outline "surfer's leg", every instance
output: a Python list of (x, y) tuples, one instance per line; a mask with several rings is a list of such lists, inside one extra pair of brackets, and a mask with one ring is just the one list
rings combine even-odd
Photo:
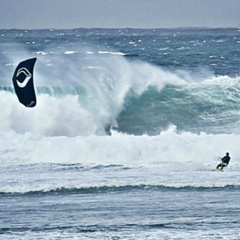
[(224, 163), (220, 163), (217, 167), (216, 169), (220, 169), (219, 168), (222, 170), (226, 165)]
[(222, 163), (221, 163), (217, 165), (216, 169), (219, 169), (217, 168), (221, 167)]
[(228, 165), (225, 163), (220, 164), (222, 165), (222, 167), (221, 165), (222, 169)]

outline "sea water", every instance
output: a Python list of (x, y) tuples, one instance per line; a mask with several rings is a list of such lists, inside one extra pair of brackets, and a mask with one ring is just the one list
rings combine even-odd
[[(240, 239), (240, 204), (239, 200), (240, 160), (239, 154), (240, 130), (240, 31), (236, 29), (85, 29), (57, 30), (53, 29), (37, 30), (0, 30), (0, 225), (0, 239), (181, 239)], [(15, 68), (19, 62), (32, 57), (37, 57), (34, 75), (34, 80), (37, 97), (37, 104), (35, 108), (27, 108), (20, 104), (14, 91), (11, 79)], [(213, 171), (226, 152), (230, 152), (231, 160), (229, 166), (222, 172)]]

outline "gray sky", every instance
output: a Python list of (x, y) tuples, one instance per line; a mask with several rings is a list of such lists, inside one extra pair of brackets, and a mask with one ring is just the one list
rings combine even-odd
[(136, 28), (161, 28), (184, 27), (240, 27), (240, 0), (0, 0), (0, 29), (20, 28), (25, 29), (52, 28), (73, 28), (84, 27), (89, 28), (93, 27), (110, 28), (123, 28), (127, 27)]

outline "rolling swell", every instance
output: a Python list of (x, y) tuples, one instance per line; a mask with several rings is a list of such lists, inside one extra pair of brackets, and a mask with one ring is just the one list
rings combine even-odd
[(106, 194), (110, 193), (131, 192), (139, 191), (150, 192), (154, 191), (171, 192), (187, 191), (189, 192), (194, 191), (192, 192), (211, 191), (222, 191), (224, 188), (224, 191), (238, 190), (240, 189), (240, 185), (228, 185), (216, 187), (217, 186), (210, 186), (212, 187), (206, 186), (176, 186), (154, 185), (149, 185), (142, 184), (138, 185), (131, 185), (115, 186), (83, 187), (65, 188), (65, 187), (47, 190), (41, 190), (25, 192), (0, 192), (0, 196), (37, 196), (41, 195), (42, 196), (47, 195), (45, 196), (54, 195), (63, 195), (94, 194)]

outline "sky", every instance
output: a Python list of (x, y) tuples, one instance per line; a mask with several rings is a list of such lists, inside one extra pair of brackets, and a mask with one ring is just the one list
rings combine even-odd
[(165, 28), (188, 27), (236, 27), (240, 28), (240, 0), (0, 0), (0, 29), (38, 29), (53, 28), (57, 29), (86, 28)]

